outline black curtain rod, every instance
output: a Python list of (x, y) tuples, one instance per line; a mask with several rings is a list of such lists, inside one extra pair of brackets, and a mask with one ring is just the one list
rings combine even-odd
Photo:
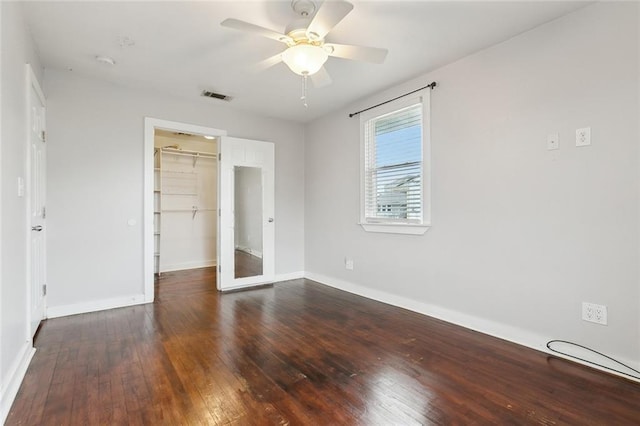
[(349, 114), (349, 118), (351, 118), (361, 113), (372, 109), (391, 102), (414, 93), (418, 92), (427, 88), (431, 88), (432, 90), (436, 87), (437, 83), (435, 81), (425, 86), (410, 92), (404, 94), (394, 98), (378, 104), (362, 110), (352, 113)]

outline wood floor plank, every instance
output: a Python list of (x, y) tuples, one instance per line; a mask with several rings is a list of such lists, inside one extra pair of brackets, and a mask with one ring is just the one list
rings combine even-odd
[(44, 321), (36, 341), (37, 350), (5, 424), (10, 425), (178, 425), (314, 425), (355, 424), (359, 425), (418, 424), (567, 424), (640, 425), (640, 384), (421, 315), (353, 295), (306, 280), (296, 280), (247, 291), (223, 294), (216, 291), (215, 267), (163, 274), (156, 284), (156, 303)]

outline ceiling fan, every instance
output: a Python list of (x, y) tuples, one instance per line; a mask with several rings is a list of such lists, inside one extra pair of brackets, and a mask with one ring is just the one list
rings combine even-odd
[(353, 5), (345, 1), (326, 1), (316, 10), (316, 4), (310, 0), (292, 0), (291, 7), (298, 17), (287, 26), (283, 33), (237, 19), (230, 18), (220, 22), (222, 26), (247, 32), (275, 40), (285, 44), (287, 48), (280, 54), (274, 57), (269, 65), (274, 65), (282, 60), (294, 73), (303, 76), (303, 94), (302, 99), (306, 100), (306, 85), (307, 77), (312, 76), (312, 81), (317, 88), (331, 83), (331, 79), (323, 66), (329, 56), (375, 63), (383, 63), (388, 53), (387, 49), (331, 43), (324, 42), (326, 35), (352, 11)]

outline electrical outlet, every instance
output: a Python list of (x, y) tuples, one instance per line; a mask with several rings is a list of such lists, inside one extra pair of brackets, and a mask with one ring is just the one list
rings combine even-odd
[(604, 325), (607, 325), (607, 307), (603, 305), (593, 304), (594, 303), (582, 302), (582, 319), (589, 322), (592, 322)]
[(607, 325), (607, 307), (602, 305), (596, 305), (595, 308), (595, 318), (596, 322), (600, 324)]
[(353, 259), (347, 258), (345, 258), (345, 268), (348, 270), (353, 270), (354, 268), (354, 263)]
[(581, 128), (576, 130), (576, 146), (587, 146), (591, 144), (590, 126), (585, 128)]

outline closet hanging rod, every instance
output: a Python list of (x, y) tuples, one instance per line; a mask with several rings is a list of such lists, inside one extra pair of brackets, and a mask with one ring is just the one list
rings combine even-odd
[(171, 148), (162, 148), (162, 152), (178, 155), (195, 156), (207, 158), (212, 158), (217, 159), (217, 154), (215, 153), (186, 150), (183, 150)]

